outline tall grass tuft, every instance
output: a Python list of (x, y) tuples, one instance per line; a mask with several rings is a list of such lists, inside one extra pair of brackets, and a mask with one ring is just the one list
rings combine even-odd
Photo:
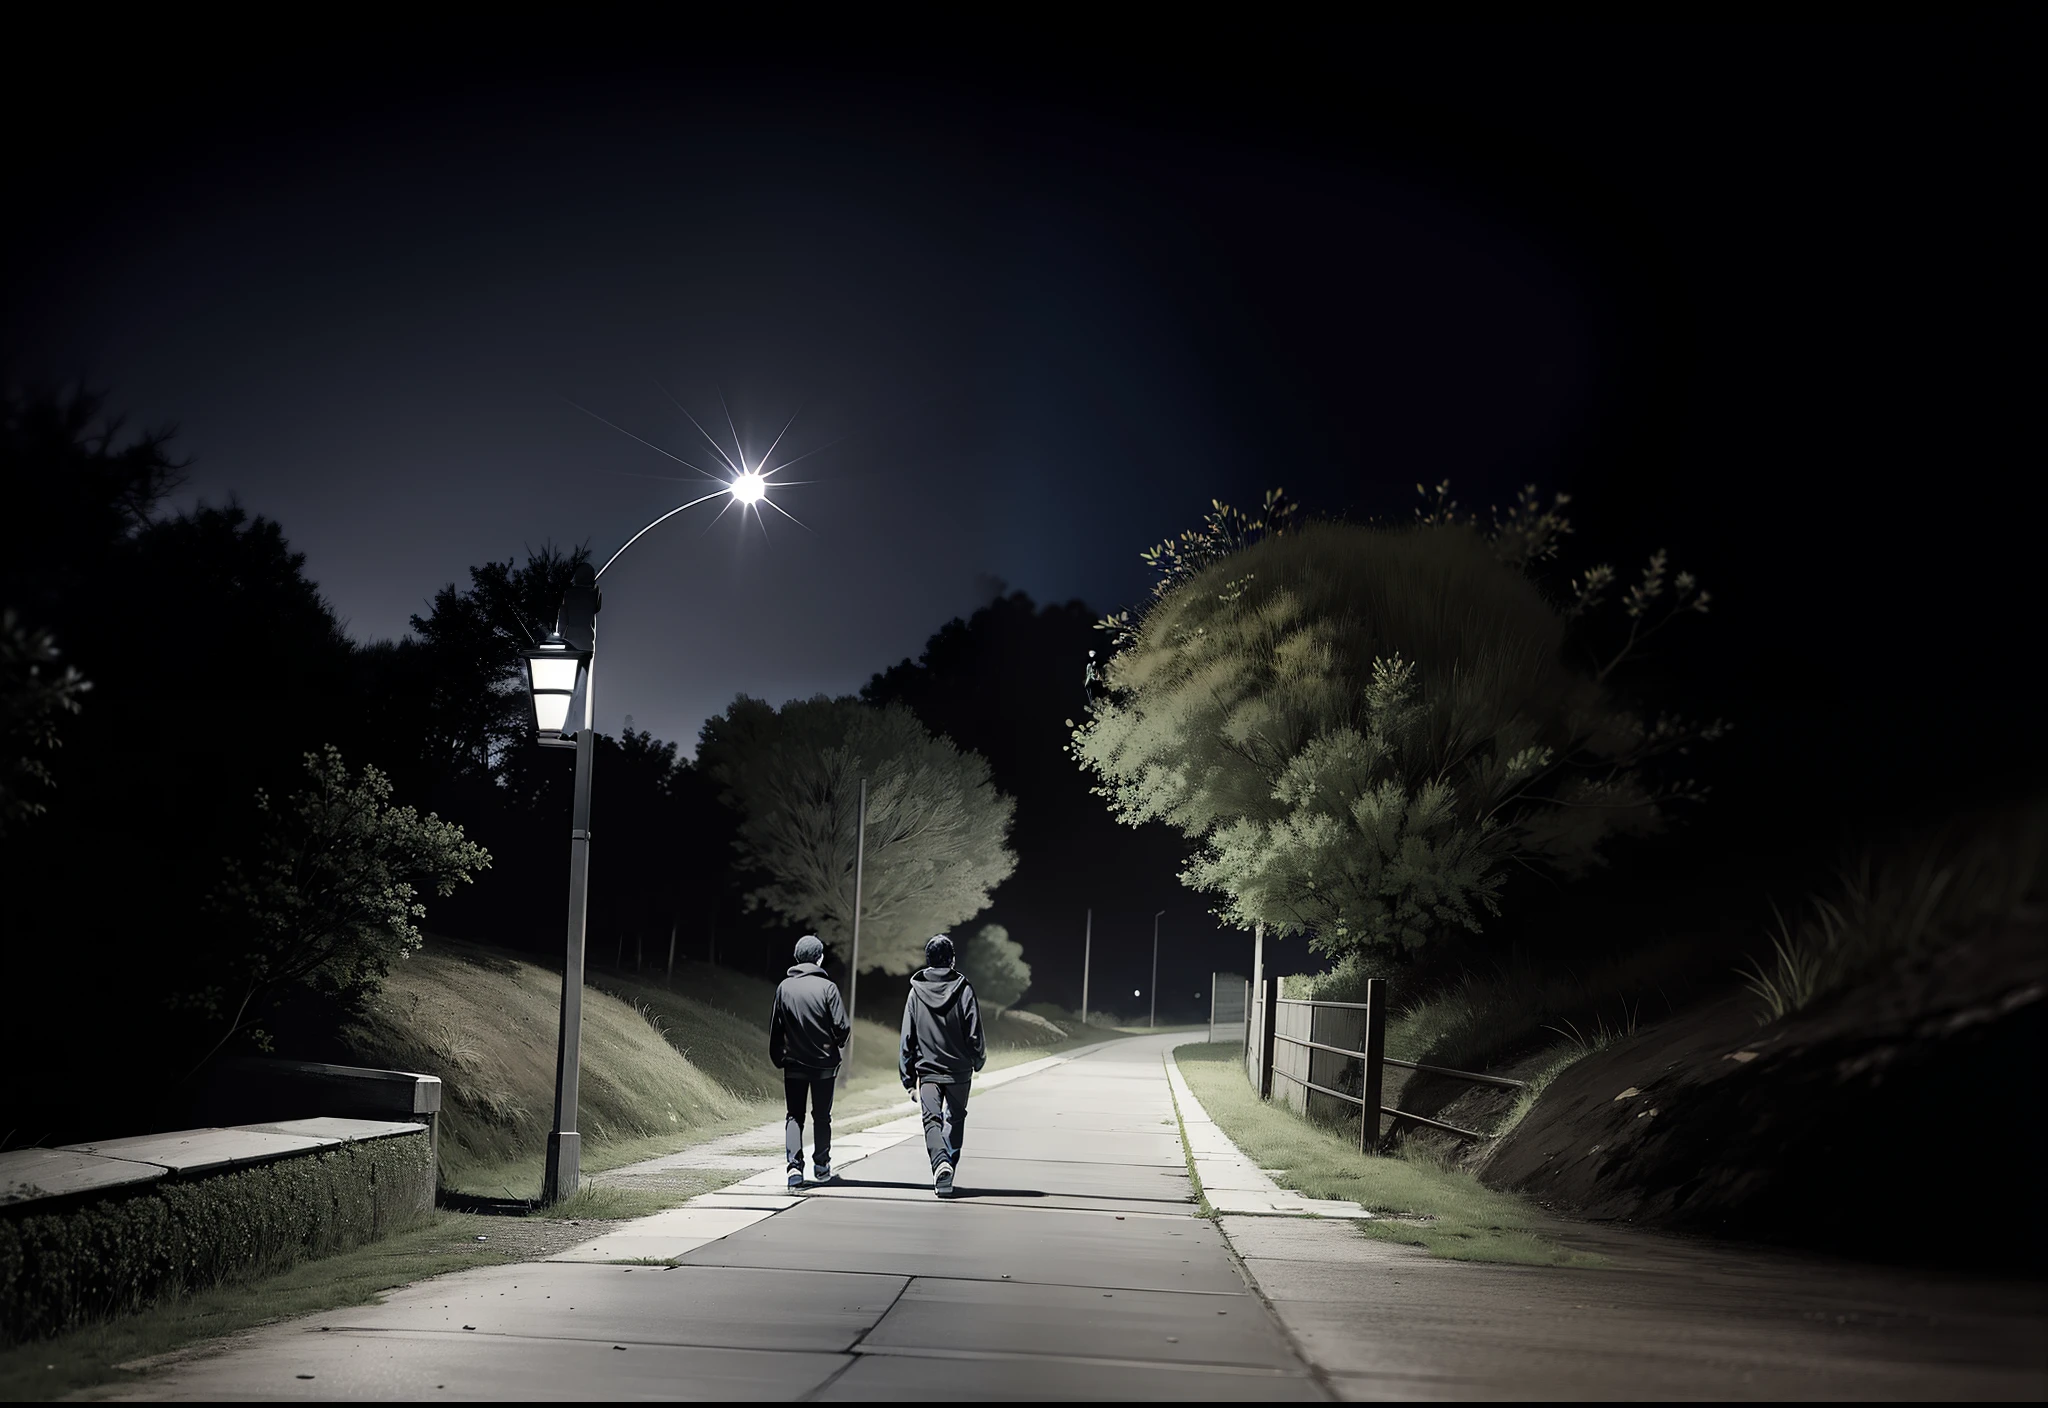
[(1775, 906), (1769, 959), (1753, 959), (1740, 973), (1756, 1000), (1759, 1025), (1804, 1009), (1823, 995), (1854, 984), (1887, 962), (1927, 955), (1983, 926), (2009, 918), (2028, 903), (2041, 900), (2044, 874), (2048, 874), (2048, 800), (2037, 800), (2025, 806), (1950, 825), (1899, 846), (1865, 853), (1837, 870), (1833, 894), (1812, 896), (1806, 914), (1794, 925)]

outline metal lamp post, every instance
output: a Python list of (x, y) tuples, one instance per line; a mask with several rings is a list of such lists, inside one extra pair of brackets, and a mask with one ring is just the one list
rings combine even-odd
[(1165, 911), (1159, 911), (1155, 915), (1152, 957), (1151, 982), (1151, 1011), (1150, 1026), (1156, 1029), (1157, 990), (1158, 986), (1157, 971), (1159, 928), (1159, 921)]
[(637, 532), (600, 567), (577, 563), (562, 602), (555, 628), (545, 640), (522, 654), (527, 661), (537, 740), (543, 746), (575, 749), (567, 936), (558, 1037), (558, 1058), (553, 1124), (548, 1138), (542, 1200), (551, 1205), (575, 1193), (580, 1183), (580, 1135), (577, 1130), (580, 1071), (580, 1027), (586, 933), (594, 727), (593, 687), (596, 616), (600, 608), (599, 578), (636, 541), (664, 521), (709, 499), (728, 496), (744, 506), (760, 503), (767, 485), (761, 472), (743, 470), (723, 488), (665, 512)]
[(575, 748), (567, 938), (558, 1030), (558, 1057), (553, 1123), (548, 1137), (542, 1199), (550, 1205), (574, 1193), (580, 1182), (580, 1135), (576, 1129), (580, 1074), (580, 1025), (586, 936), (591, 794), (594, 752), (593, 689), (595, 619), (600, 603), (595, 571), (582, 562), (565, 596), (554, 632), (537, 647), (525, 652), (534, 707), (537, 740), (544, 746)]

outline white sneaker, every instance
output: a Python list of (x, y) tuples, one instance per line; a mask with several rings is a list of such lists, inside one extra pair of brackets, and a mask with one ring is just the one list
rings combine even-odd
[(829, 1163), (821, 1165), (814, 1164), (811, 1181), (815, 1183), (825, 1183), (830, 1181), (835, 1175), (833, 1168)]
[(954, 1169), (952, 1163), (942, 1162), (935, 1171), (934, 1185), (936, 1197), (945, 1198), (952, 1196), (954, 1185)]

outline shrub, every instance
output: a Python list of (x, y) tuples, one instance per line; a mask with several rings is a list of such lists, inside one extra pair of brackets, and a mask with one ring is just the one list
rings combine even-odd
[(45, 1338), (86, 1323), (141, 1309), (188, 1291), (244, 1280), (351, 1247), (417, 1224), (432, 1213), (433, 1168), (430, 1138), (404, 1136), (360, 1142), (185, 1181), (166, 1181), (59, 1212), (33, 1212), (33, 1205), (0, 1219), (0, 1344)]
[(1868, 852), (1838, 870), (1834, 894), (1813, 897), (1808, 914), (1795, 925), (1777, 913), (1769, 964), (1754, 959), (1743, 976), (1756, 999), (1759, 1025), (1804, 1008), (1824, 994), (1850, 985), (1890, 960), (1924, 955), (1978, 926), (2008, 918), (2024, 904), (2041, 900), (2048, 869), (2048, 799), (2037, 799), (2023, 806), (1958, 823), (1882, 851)]

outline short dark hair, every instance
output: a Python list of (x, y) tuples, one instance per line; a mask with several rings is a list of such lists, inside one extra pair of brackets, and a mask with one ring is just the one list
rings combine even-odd
[(953, 967), (955, 960), (955, 952), (952, 940), (948, 936), (938, 935), (928, 940), (925, 946), (925, 956), (927, 967), (948, 968)]

